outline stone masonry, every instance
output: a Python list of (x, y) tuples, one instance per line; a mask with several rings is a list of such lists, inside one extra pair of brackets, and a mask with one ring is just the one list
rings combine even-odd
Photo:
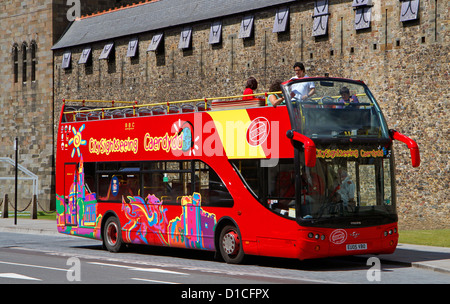
[[(51, 48), (64, 31), (68, 24), (66, 13), (70, 6), (66, 6), (66, 1), (40, 0), (25, 0), (19, 1), (5, 0), (0, 2), (0, 131), (2, 135), (0, 141), (0, 157), (14, 159), (14, 140), (17, 136), (19, 140), (19, 163), (38, 177), (38, 201), (40, 208), (48, 211), (54, 207), (54, 145), (55, 139), (52, 131), (59, 118), (54, 113), (53, 92), (53, 55)], [(113, 0), (84, 1), (80, 0), (80, 13), (85, 14), (114, 7), (119, 1)], [(31, 180), (19, 180), (18, 187), (18, 209), (23, 210), (29, 205), (33, 193)], [(12, 205), (14, 204), (14, 180), (1, 180), (0, 185), (0, 204), (6, 192)], [(0, 177), (14, 177), (14, 167), (7, 163), (0, 160)], [(129, 4), (133, 1), (123, 0), (119, 4)], [(19, 171), (19, 178), (28, 177)]]

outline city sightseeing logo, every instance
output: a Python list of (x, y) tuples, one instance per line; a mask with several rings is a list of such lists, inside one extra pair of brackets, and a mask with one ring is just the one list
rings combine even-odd
[(258, 117), (253, 120), (248, 127), (246, 136), (247, 142), (249, 145), (254, 147), (262, 145), (267, 139), (269, 135), (270, 131), (270, 124), (268, 120), (264, 117)]
[(84, 124), (79, 128), (78, 132), (75, 127), (72, 127), (72, 132), (74, 135), (75, 136), (68, 141), (69, 146), (73, 144), (73, 149), (71, 155), (72, 159), (74, 156), (76, 151), (78, 157), (81, 157), (80, 146), (85, 145), (87, 144), (86, 140), (83, 140), (82, 137), (82, 132), (85, 128), (85, 124)]
[(330, 235), (330, 242), (337, 245), (343, 244), (347, 239), (347, 232), (343, 229), (335, 229)]

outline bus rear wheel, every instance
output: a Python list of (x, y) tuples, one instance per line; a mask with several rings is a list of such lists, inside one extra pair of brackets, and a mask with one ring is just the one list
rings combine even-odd
[(121, 230), (119, 220), (114, 216), (108, 218), (105, 224), (103, 234), (103, 242), (106, 249), (111, 252), (120, 252), (123, 246), (123, 243), (121, 235)]
[(238, 231), (236, 227), (232, 225), (228, 225), (223, 228), (220, 234), (219, 243), (219, 249), (222, 257), (226, 263), (234, 264), (238, 264), (242, 262), (244, 258), (244, 252), (242, 248), (241, 242)]

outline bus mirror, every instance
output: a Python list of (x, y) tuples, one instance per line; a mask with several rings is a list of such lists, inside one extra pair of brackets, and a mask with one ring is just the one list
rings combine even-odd
[(417, 168), (420, 164), (420, 155), (419, 148), (416, 142), (410, 138), (396, 131), (391, 129), (389, 132), (390, 136), (392, 139), (400, 141), (406, 144), (410, 150), (411, 156), (412, 166)]
[(287, 137), (293, 140), (303, 143), (304, 147), (305, 161), (305, 165), (308, 167), (314, 167), (316, 162), (316, 147), (313, 140), (306, 136), (293, 130), (288, 130), (286, 136), (287, 134)]

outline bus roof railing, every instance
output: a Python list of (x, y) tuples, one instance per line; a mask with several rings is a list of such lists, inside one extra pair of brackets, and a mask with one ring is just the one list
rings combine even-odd
[[(137, 116), (139, 109), (146, 108), (150, 110), (159, 107), (167, 114), (176, 112), (171, 111), (171, 107), (190, 105), (194, 104), (197, 108), (198, 111), (209, 111), (212, 110), (212, 106), (216, 106), (217, 109), (230, 108), (230, 106), (245, 108), (251, 106), (263, 106), (267, 104), (267, 97), (271, 94), (280, 94), (281, 90), (277, 92), (268, 92), (243, 95), (238, 95), (219, 97), (209, 97), (196, 99), (172, 101), (168, 102), (150, 103), (139, 104), (138, 101), (95, 100), (81, 99), (63, 99), (64, 106), (68, 103), (74, 103), (81, 104), (81, 107), (77, 109), (74, 108), (69, 111), (65, 107), (64, 115), (73, 115), (73, 119), (69, 120), (71, 121), (75, 120), (75, 115), (84, 116), (86, 118), (89, 113), (100, 113), (104, 119), (106, 111), (110, 113), (116, 110), (132, 109), (132, 116)], [(110, 104), (112, 106), (88, 108), (87, 107), (97, 103)], [(123, 104), (123, 106), (116, 106), (116, 104)], [(189, 112), (194, 112), (196, 108), (194, 108)], [(244, 100), (244, 97), (251, 99), (249, 100)], [(199, 106), (203, 109), (199, 110)], [(82, 120), (89, 120), (87, 119), (79, 119)]]
[[(77, 103), (82, 105), (78, 108), (70, 108), (69, 112), (67, 107), (63, 113), (66, 116), (73, 116), (65, 121), (86, 120), (95, 120), (108, 118), (131, 117), (136, 116), (155, 115), (190, 112), (195, 112), (195, 107), (197, 107), (197, 111), (205, 111), (227, 109), (233, 109), (255, 107), (268, 105), (267, 99), (270, 94), (280, 94), (281, 90), (276, 92), (268, 92), (243, 95), (238, 95), (218, 97), (208, 97), (196, 99), (172, 101), (168, 102), (150, 103), (139, 104), (138, 101), (97, 100), (79, 99), (63, 99), (64, 106), (68, 103)], [(312, 97), (311, 100), (319, 105), (324, 104), (330, 104), (332, 103), (323, 102), (321, 97)], [(87, 107), (91, 104), (100, 104), (98, 103), (111, 104), (111, 106)], [(331, 98), (336, 99), (341, 96), (330, 96)], [(117, 114), (120, 110), (128, 112)], [(364, 94), (356, 94), (356, 96), (363, 96)], [(123, 106), (115, 106), (120, 103)], [(115, 111), (117, 115), (111, 115)], [(188, 105), (192, 105), (189, 110)]]

